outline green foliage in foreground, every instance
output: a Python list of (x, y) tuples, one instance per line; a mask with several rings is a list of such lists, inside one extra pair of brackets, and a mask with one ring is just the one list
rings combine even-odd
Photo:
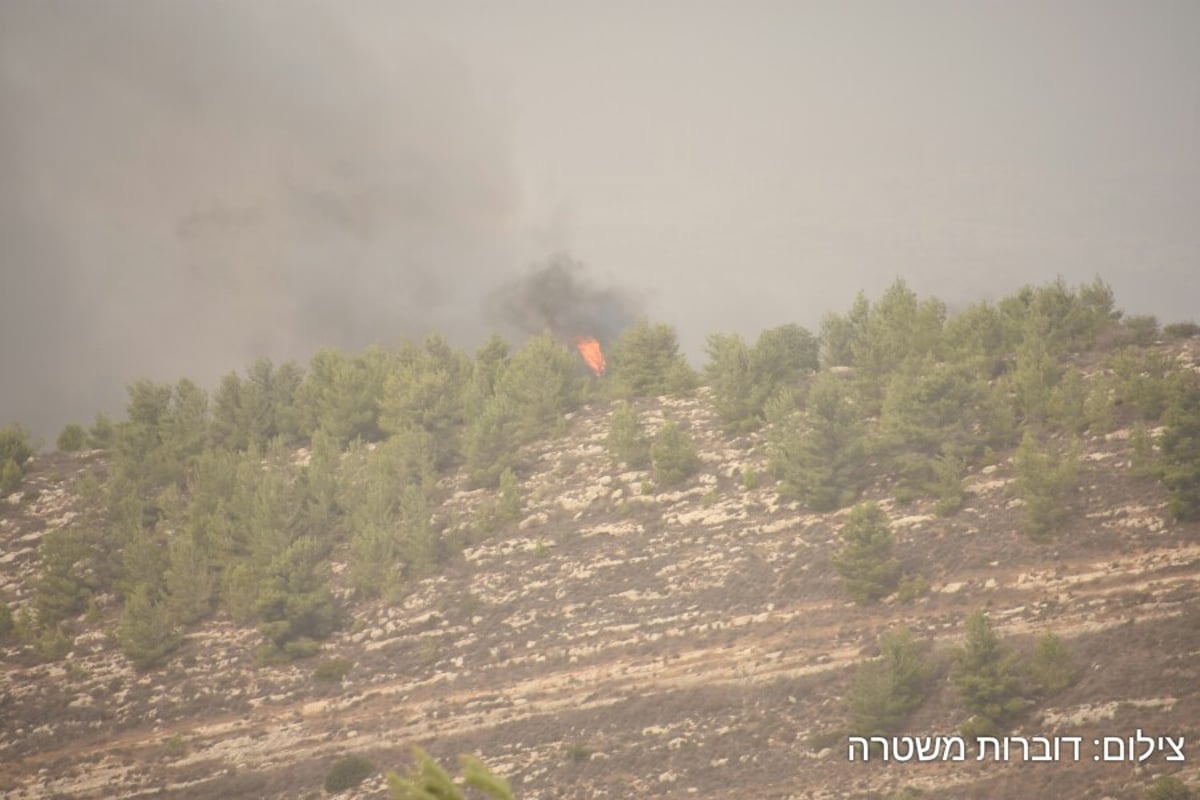
[(463, 778), (457, 782), (423, 750), (414, 747), (414, 764), (405, 775), (388, 772), (387, 779), (392, 800), (467, 800), (466, 788), (474, 788), (493, 800), (514, 800), (514, 795), (506, 781), (492, 772), (480, 760), (464, 754), (459, 757)]

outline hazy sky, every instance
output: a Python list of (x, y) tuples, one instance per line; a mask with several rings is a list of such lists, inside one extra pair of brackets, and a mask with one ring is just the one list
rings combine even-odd
[(845, 308), (860, 287), (875, 295), (897, 276), (957, 304), (1062, 275), (1073, 283), (1104, 276), (1126, 309), (1172, 319), (1200, 317), (1200, 3), (1194, 2), (680, 2), (265, 2), (261, 0), (3, 0), (0, 4), (0, 422), (22, 421), (50, 439), (64, 421), (122, 408), (124, 384), (140, 375), (168, 381), (188, 374), (206, 383), (260, 355), (305, 357), (323, 343), (347, 347), (440, 329), (469, 346), (498, 322), (484, 301), (498, 285), (561, 250), (586, 264), (596, 285), (639, 298), (651, 317), (673, 323), (696, 361), (707, 333), (798, 322), (815, 328), (824, 310)]

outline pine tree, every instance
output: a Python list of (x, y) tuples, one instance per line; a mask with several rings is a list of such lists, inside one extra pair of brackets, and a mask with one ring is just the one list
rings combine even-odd
[(326, 577), (328, 565), (323, 559), (321, 547), (310, 537), (302, 536), (273, 558), (263, 575), (255, 606), (255, 613), (261, 621), (259, 627), (269, 644), (259, 653), (263, 661), (288, 660), (313, 654), (319, 649), (315, 640), (326, 638), (335, 628), (337, 615)]
[(471, 488), (495, 487), (498, 483), (500, 475), (514, 464), (514, 451), (519, 444), (515, 414), (510, 409), (510, 404), (505, 397), (494, 397), (485, 404), (481, 413), (469, 422), (464, 434), (464, 445), (465, 467)]
[(841, 532), (844, 546), (831, 560), (835, 568), (844, 581), (845, 588), (854, 600), (861, 604), (871, 603), (891, 593), (897, 586), (900, 576), (900, 563), (893, 557), (894, 541), (886, 515), (880, 507), (873, 503), (864, 503), (854, 508)]
[(401, 350), (395, 372), (388, 377), (380, 404), (379, 424), (384, 431), (395, 434), (413, 428), (428, 433), (435, 446), (434, 461), (438, 469), (446, 469), (459, 458), (461, 429), (465, 420), (465, 401), (472, 370), (470, 359), (452, 349), (443, 337), (435, 335), (428, 338), (423, 347), (409, 346)]
[(214, 579), (203, 547), (198, 544), (196, 535), (189, 530), (177, 533), (168, 543), (166, 572), (164, 580), (167, 606), (173, 618), (184, 625), (191, 624), (205, 617), (211, 612), (214, 589)]
[(628, 402), (620, 401), (614, 405), (610, 420), (607, 441), (608, 450), (613, 459), (631, 469), (638, 470), (650, 465), (650, 448), (638, 419), (637, 412)]
[(1161, 476), (1169, 494), (1169, 511), (1177, 520), (1200, 520), (1200, 378), (1195, 373), (1181, 371), (1171, 378), (1169, 400), (1164, 418), (1165, 428), (1161, 440)]
[[(582, 382), (575, 356), (549, 334), (545, 333), (532, 339), (512, 357), (499, 379), (496, 394), (503, 407), (510, 415), (512, 432), (518, 443), (525, 443), (560, 430), (564, 423), (563, 414), (576, 408), (581, 396)], [(497, 480), (502, 467), (494, 476)]]
[(1080, 445), (1077, 438), (1064, 448), (1053, 450), (1044, 449), (1033, 432), (1027, 429), (1014, 458), (1017, 471), (1016, 489), (1018, 497), (1024, 502), (1022, 529), (1033, 540), (1044, 540), (1051, 538), (1070, 514), (1072, 495), (1077, 485), (1080, 453)]
[(853, 502), (862, 489), (862, 466), (867, 447), (866, 430), (857, 409), (850, 401), (848, 388), (842, 379), (828, 373), (821, 373), (809, 389), (805, 411), (792, 411), (775, 422), (768, 434), (772, 468), (782, 482), (782, 495), (802, 501), (816, 512), (829, 511)]
[(612, 346), (609, 356), (609, 372), (617, 396), (628, 398), (653, 397), (668, 394), (673, 388), (685, 391), (696, 382), (694, 376), (685, 358), (679, 351), (676, 334), (672, 326), (662, 323), (653, 325), (643, 319), (626, 329)]
[(139, 669), (148, 669), (158, 664), (180, 646), (181, 638), (165, 605), (155, 597), (149, 587), (137, 586), (126, 599), (116, 634), (123, 651)]
[(651, 448), (651, 460), (654, 480), (656, 484), (662, 487), (677, 485), (688, 479), (699, 469), (700, 461), (694, 443), (674, 422), (666, 422), (659, 431)]
[(886, 632), (880, 639), (880, 656), (861, 665), (855, 674), (848, 698), (851, 730), (858, 736), (877, 736), (891, 734), (900, 730), (905, 720), (926, 698), (933, 670), (925, 658), (923, 650), (907, 628)]
[(966, 644), (956, 653), (951, 675), (951, 679), (965, 708), (977, 717), (968, 729), (980, 735), (985, 731), (994, 731), (1008, 722), (1027, 705), (1022, 693), (1025, 680), (1018, 665), (1017, 655), (999, 639), (986, 615), (977, 611), (966, 618)]

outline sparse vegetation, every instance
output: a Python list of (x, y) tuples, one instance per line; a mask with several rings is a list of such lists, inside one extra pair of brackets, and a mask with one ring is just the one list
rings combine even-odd
[(321, 682), (330, 683), (340, 683), (350, 671), (354, 663), (348, 659), (340, 657), (322, 659), (317, 665), (313, 673), (315, 679)]
[(17, 488), (26, 472), (29, 460), (34, 451), (27, 432), (19, 426), (11, 425), (0, 429), (0, 493), (7, 493)]
[(1079, 673), (1067, 648), (1060, 638), (1052, 633), (1047, 633), (1038, 639), (1030, 664), (1030, 674), (1037, 686), (1047, 695), (1057, 694), (1078, 681)]
[(680, 484), (695, 474), (701, 464), (694, 444), (688, 435), (674, 422), (666, 422), (659, 431), (651, 448), (651, 458), (654, 481), (658, 486), (665, 487)]
[(1165, 775), (1157, 778), (1148, 788), (1144, 796), (1148, 800), (1193, 800), (1194, 794), (1178, 777)]
[(87, 432), (82, 426), (77, 423), (69, 423), (62, 430), (57, 439), (56, 445), (58, 450), (62, 452), (73, 452), (83, 449), (87, 443)]
[(432, 797), (441, 800), (466, 800), (466, 788), (473, 788), (492, 800), (513, 800), (514, 796), (506, 781), (492, 772), (479, 759), (466, 755), (459, 756), (462, 775), (461, 781), (457, 782), (431, 757), (419, 748), (414, 748), (414, 765), (404, 776), (394, 772), (388, 772), (387, 778), (392, 800), (427, 800)]
[(326, 792), (337, 793), (357, 786), (377, 771), (375, 764), (365, 757), (358, 755), (350, 755), (341, 758), (332, 765), (326, 775), (323, 786)]

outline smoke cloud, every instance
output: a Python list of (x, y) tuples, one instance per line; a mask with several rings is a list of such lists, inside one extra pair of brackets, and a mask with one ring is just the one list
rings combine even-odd
[(0, 5), (0, 294), (0, 424), (18, 420), (48, 438), (67, 420), (88, 421), (97, 410), (120, 411), (126, 383), (141, 376), (170, 381), (185, 375), (212, 385), (220, 374), (262, 356), (303, 359), (320, 346), (352, 347), (440, 330), (463, 344), (483, 336), (478, 297), (514, 259), (512, 240), (516, 198), (504, 118), (491, 90), (434, 43), (408, 32), (393, 6), (357, 4), (352, 16), (337, 5), (290, 1), (175, 3), (8, 0)]
[(626, 326), (642, 315), (641, 305), (634, 295), (615, 287), (598, 285), (587, 273), (583, 265), (563, 253), (553, 257), (545, 264), (501, 286), (490, 295), (487, 305), (494, 320), (530, 334), (548, 330), (567, 342), (579, 335), (593, 337), (604, 343), (610, 342)]

